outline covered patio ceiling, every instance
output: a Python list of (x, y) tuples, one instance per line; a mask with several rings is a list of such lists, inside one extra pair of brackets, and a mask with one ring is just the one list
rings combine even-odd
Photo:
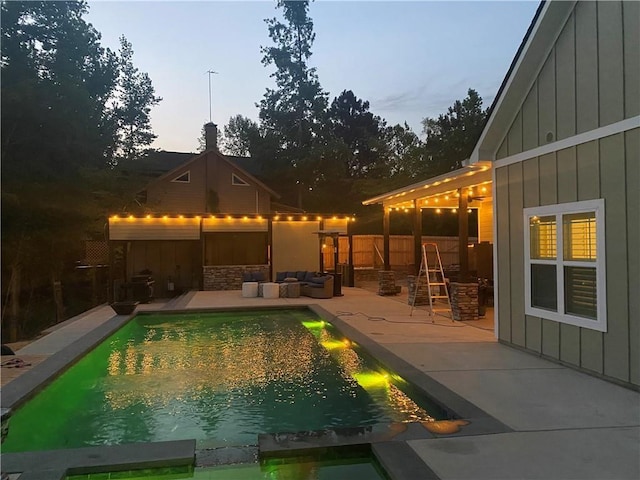
[(468, 212), (475, 208), (480, 210), (483, 203), (492, 210), (492, 177), (491, 162), (483, 162), (466, 163), (460, 169), (407, 186), (363, 201), (363, 205), (382, 204), (384, 212), (383, 221), (384, 245), (384, 270), (390, 270), (389, 240), (390, 232), (390, 213), (395, 210), (400, 211), (413, 211), (414, 261), (414, 274), (417, 274), (422, 260), (422, 209), (435, 209), (438, 214), (445, 208), (457, 212), (459, 231), (460, 279), (464, 282), (469, 280), (468, 259)]
[(472, 208), (482, 201), (492, 199), (492, 181), (491, 162), (482, 161), (467, 165), (454, 171), (400, 188), (363, 201), (363, 205), (382, 204), (385, 210), (404, 210), (416, 207), (423, 208), (459, 208), (459, 193), (461, 189), (468, 193), (468, 207)]

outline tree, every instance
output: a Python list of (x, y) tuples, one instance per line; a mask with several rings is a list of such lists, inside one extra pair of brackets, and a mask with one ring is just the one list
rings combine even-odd
[(224, 128), (224, 135), (223, 144), (225, 152), (230, 155), (239, 156), (253, 156), (251, 151), (256, 149), (260, 140), (260, 133), (258, 124), (250, 119), (239, 114), (230, 118), (228, 123)]
[[(267, 89), (263, 99), (259, 102), (262, 137), (277, 137), (279, 142), (278, 158), (274, 159), (272, 173), (274, 177), (287, 175), (289, 181), (301, 182), (308, 186), (312, 180), (313, 160), (310, 156), (322, 126), (322, 120), (327, 104), (327, 95), (323, 91), (319, 83), (315, 68), (308, 67), (307, 63), (311, 55), (311, 47), (315, 37), (312, 20), (308, 16), (309, 0), (292, 1), (278, 0), (277, 8), (283, 8), (284, 24), (275, 18), (265, 20), (268, 26), (269, 35), (275, 45), (270, 47), (262, 47), (263, 58), (262, 62), (265, 66), (274, 65), (277, 69), (271, 76), (276, 82), (276, 89)], [(293, 169), (286, 169), (287, 165)]]
[(426, 138), (426, 154), (427, 158), (426, 169), (431, 175), (438, 175), (459, 168), (461, 164), (471, 153), (483, 129), (487, 112), (482, 109), (482, 99), (475, 90), (469, 88), (467, 97), (461, 101), (457, 100), (448, 110), (447, 114), (442, 114), (436, 119), (426, 118), (422, 121)]
[(1, 3), (2, 41), (2, 164), (3, 182), (9, 174), (11, 180), (42, 175), (57, 177), (69, 174), (86, 165), (103, 165), (113, 136), (104, 124), (105, 107), (114, 90), (117, 68), (115, 54), (100, 47), (98, 33), (81, 18), (87, 8), (84, 2), (12, 2)]
[(85, 1), (35, 2), (1, 2), (1, 96), (2, 146), (2, 294), (10, 306), (3, 309), (3, 319), (13, 341), (20, 332), (31, 332), (55, 319), (53, 311), (37, 311), (35, 299), (59, 283), (65, 271), (82, 257), (85, 238), (96, 231), (102, 232), (105, 208), (96, 201), (97, 179), (111, 175), (112, 156), (118, 127), (112, 112), (121, 64), (116, 54), (100, 45), (100, 34), (82, 18), (88, 9)]
[(116, 130), (114, 146), (116, 150), (115, 155), (115, 161), (130, 161), (138, 157), (153, 141), (157, 137), (152, 132), (150, 120), (150, 109), (163, 99), (155, 95), (155, 90), (147, 73), (140, 71), (133, 63), (133, 51), (132, 44), (122, 35), (120, 41), (121, 46), (119, 52), (119, 74), (117, 80), (117, 90), (110, 114), (111, 120), (115, 125)]
[(408, 180), (413, 179), (425, 173), (423, 170), (425, 164), (424, 159), (424, 144), (405, 121), (404, 125), (397, 124), (386, 128), (384, 132), (385, 140), (388, 150), (388, 162), (390, 170), (390, 175), (398, 179)]
[(353, 178), (358, 178), (376, 176), (380, 177), (387, 176), (389, 172), (385, 163), (386, 151), (383, 134), (385, 124), (381, 118), (372, 114), (369, 110), (369, 102), (358, 99), (352, 91), (345, 90), (333, 100), (327, 113), (326, 122), (333, 138), (343, 143), (345, 148), (339, 148), (345, 156), (344, 161), (344, 175)]

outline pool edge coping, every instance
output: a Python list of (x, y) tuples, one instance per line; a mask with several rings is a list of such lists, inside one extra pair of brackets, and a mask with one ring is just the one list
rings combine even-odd
[[(470, 425), (455, 433), (443, 435), (424, 432), (425, 439), (461, 436), (470, 436), (512, 432), (512, 429), (412, 365), (320, 305), (316, 304), (281, 304), (256, 307), (238, 306), (191, 308), (175, 309), (173, 304), (170, 308), (162, 307), (134, 312), (130, 315), (115, 315), (27, 372), (9, 383), (2, 388), (1, 407), (10, 411), (22, 405), (47, 386), (90, 351), (137, 315), (197, 313), (212, 313), (229, 311), (266, 310), (310, 310), (336, 327), (338, 331), (359, 345), (382, 365), (397, 373), (446, 411), (451, 411), (459, 418), (470, 421)], [(153, 449), (154, 445), (171, 442), (145, 442), (127, 445), (116, 445), (64, 450), (66, 458), (67, 453), (92, 449), (97, 449), (109, 458), (117, 447), (130, 447), (134, 445), (143, 449)], [(59, 450), (44, 450), (32, 452), (3, 453), (3, 469), (6, 461), (13, 461), (13, 455), (30, 455), (32, 459), (30, 466), (42, 464), (51, 452), (59, 452)], [(389, 443), (404, 445), (415, 453), (406, 441), (411, 439), (400, 435), (396, 438), (370, 439), (360, 443), (369, 444), (373, 455), (383, 464), (374, 447)], [(290, 456), (299, 448), (293, 445), (289, 448), (271, 450), (270, 455), (280, 452)], [(50, 471), (54, 469), (37, 467), (24, 469), (23, 474)], [(401, 471), (389, 470), (383, 465), (392, 479), (412, 478), (401, 475)], [(193, 442), (193, 454), (191, 462), (195, 465), (195, 440), (178, 440), (173, 442)], [(172, 455), (167, 455), (165, 463), (160, 462), (157, 466), (172, 466)], [(423, 460), (426, 471), (431, 472), (427, 479), (438, 478)], [(146, 468), (144, 464), (133, 462), (127, 467)], [(347, 447), (356, 443), (334, 444), (331, 448)], [(117, 462), (102, 467), (118, 466)], [(65, 469), (66, 475), (74, 474)], [(387, 447), (379, 447), (383, 452)], [(314, 448), (327, 448), (325, 445)], [(395, 449), (402, 447), (389, 447)]]

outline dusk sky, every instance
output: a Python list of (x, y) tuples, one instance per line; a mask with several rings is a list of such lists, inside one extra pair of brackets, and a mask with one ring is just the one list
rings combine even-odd
[[(465, 98), (468, 88), (477, 89), (487, 107), (491, 104), (538, 6), (539, 1), (459, 2), (341, 1), (319, 0), (310, 5), (309, 16), (313, 19), (316, 37), (309, 65), (317, 68), (320, 84), (330, 95), (330, 101), (344, 90), (352, 90), (357, 97), (370, 102), (370, 111), (392, 124), (407, 122), (414, 131), (422, 136), (421, 119), (442, 114), (455, 100)], [(209, 120), (208, 69), (219, 73), (211, 76), (213, 121), (222, 129), (232, 115), (240, 114), (258, 120), (258, 108), (254, 105), (262, 99), (266, 88), (276, 85), (270, 75), (275, 68), (262, 66), (260, 47), (272, 45), (264, 19), (282, 14), (275, 1), (155, 1), (90, 1), (87, 19), (102, 35), (102, 45), (117, 51), (121, 34), (133, 44), (135, 66), (149, 74), (162, 103), (152, 109), (152, 126), (157, 138), (152, 146), (159, 149), (187, 152), (196, 150), (202, 125)]]

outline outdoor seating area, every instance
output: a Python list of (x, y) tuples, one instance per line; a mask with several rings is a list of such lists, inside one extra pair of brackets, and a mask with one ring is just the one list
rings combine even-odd
[(309, 271), (288, 271), (284, 272), (277, 272), (275, 282), (268, 282), (262, 272), (243, 272), (242, 296), (246, 298), (253, 298), (257, 297), (270, 298), (297, 298), (301, 296), (305, 296), (318, 299), (323, 299), (332, 298), (334, 294), (334, 276), (330, 274), (325, 274)]

